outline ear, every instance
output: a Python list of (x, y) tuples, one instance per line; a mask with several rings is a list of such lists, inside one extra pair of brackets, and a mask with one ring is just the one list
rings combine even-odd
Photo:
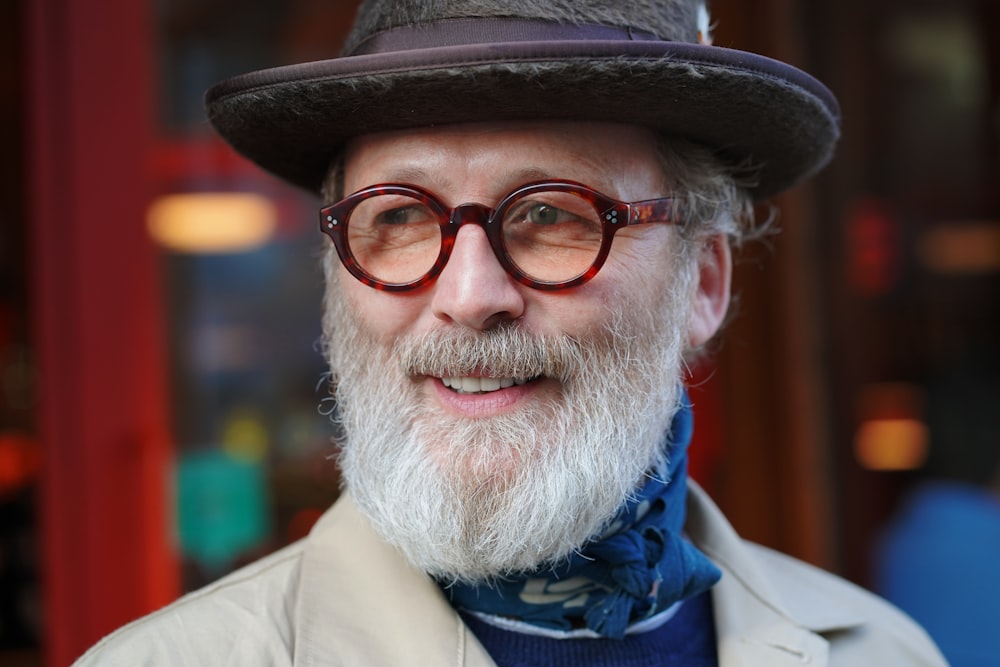
[(730, 302), (730, 286), (732, 271), (732, 256), (727, 237), (723, 234), (718, 234), (704, 240), (697, 252), (696, 283), (693, 296), (691, 315), (688, 328), (688, 343), (689, 349), (700, 347), (709, 341), (720, 328), (727, 314)]

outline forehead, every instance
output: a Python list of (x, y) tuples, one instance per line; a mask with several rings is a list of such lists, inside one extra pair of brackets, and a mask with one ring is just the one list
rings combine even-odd
[(409, 182), (431, 188), (456, 187), (462, 183), (481, 190), (487, 183), (495, 188), (515, 187), (528, 181), (549, 178), (566, 178), (580, 181), (614, 196), (633, 195), (650, 198), (665, 186), (656, 136), (650, 131), (633, 125), (552, 121), (548, 122), (505, 122), (466, 124), (365, 135), (350, 142), (346, 148), (343, 161), (345, 185), (348, 192), (379, 182)]

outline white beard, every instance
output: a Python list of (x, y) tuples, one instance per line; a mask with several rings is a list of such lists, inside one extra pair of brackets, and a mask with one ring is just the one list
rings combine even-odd
[[(583, 339), (536, 337), (515, 321), (482, 333), (444, 326), (423, 336), (400, 338), (391, 346), (378, 343), (347, 304), (335, 279), (329, 281), (324, 331), (344, 438), (339, 459), (347, 489), (383, 539), (395, 546), (415, 567), (446, 581), (482, 582), (561, 560), (598, 534), (650, 471), (665, 469), (663, 441), (678, 402), (683, 366), (683, 333), (687, 322), (690, 279), (677, 275), (671, 288), (658, 292), (655, 303), (621, 303), (602, 328)], [(467, 374), (480, 367), (506, 377), (545, 376), (559, 380), (562, 392), (554, 401), (520, 408), (498, 417), (467, 419), (445, 415), (420, 396), (415, 375)]]

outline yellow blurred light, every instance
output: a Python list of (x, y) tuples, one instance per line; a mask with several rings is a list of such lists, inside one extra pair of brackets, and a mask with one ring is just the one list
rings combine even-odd
[(277, 209), (273, 202), (261, 195), (252, 193), (187, 193), (162, 196), (152, 203), (147, 213), (147, 227), (152, 238), (163, 247), (180, 253), (232, 253), (252, 250), (265, 244), (273, 237), (277, 224)]
[(223, 436), (223, 449), (232, 458), (251, 463), (260, 462), (265, 457), (269, 444), (268, 432), (265, 427), (257, 417), (247, 414), (240, 414), (230, 418), (225, 426)]
[(855, 436), (855, 455), (860, 464), (868, 469), (882, 471), (897, 471), (917, 469), (923, 465), (927, 458), (929, 445), (929, 429), (921, 420), (901, 418), (895, 419), (872, 419), (861, 424)]

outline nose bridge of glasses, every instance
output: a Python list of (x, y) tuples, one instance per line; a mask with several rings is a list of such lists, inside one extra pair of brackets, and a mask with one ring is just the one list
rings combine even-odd
[(456, 207), (452, 210), (449, 222), (456, 234), (460, 227), (466, 224), (476, 224), (482, 227), (489, 235), (489, 230), (488, 226), (490, 222), (492, 211), (489, 207), (478, 203), (465, 203)]
[(485, 205), (477, 203), (464, 203), (452, 209), (450, 214), (449, 223), (446, 230), (442, 230), (443, 236), (442, 242), (447, 246), (446, 253), (450, 252), (450, 247), (455, 241), (460, 230), (464, 225), (471, 224), (481, 227), (492, 251), (502, 265), (506, 265), (503, 255), (502, 242), (500, 238), (499, 222), (494, 220), (494, 210)]

